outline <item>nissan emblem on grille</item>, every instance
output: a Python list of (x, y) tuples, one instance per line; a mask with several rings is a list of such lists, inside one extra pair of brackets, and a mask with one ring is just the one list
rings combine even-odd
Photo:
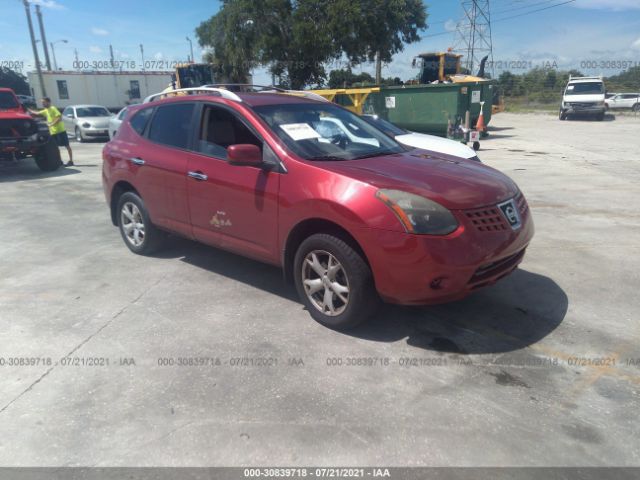
[(521, 222), (520, 215), (513, 199), (505, 202), (497, 205), (501, 211), (512, 229), (516, 230), (521, 227)]

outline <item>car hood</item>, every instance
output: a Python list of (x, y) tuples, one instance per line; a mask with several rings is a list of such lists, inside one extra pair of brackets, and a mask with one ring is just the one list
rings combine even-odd
[(0, 110), (0, 119), (17, 119), (34, 120), (29, 114), (26, 114), (23, 110), (19, 109), (10, 109), (6, 110)]
[(109, 125), (109, 120), (113, 117), (81, 117), (77, 119), (77, 123), (81, 126), (84, 122), (89, 123), (93, 126), (91, 127), (101, 128), (105, 128)]
[(322, 162), (324, 168), (380, 188), (395, 189), (417, 194), (433, 200), (450, 209), (459, 210), (494, 205), (513, 197), (518, 193), (518, 187), (509, 177), (494, 169), (476, 161), (440, 155), (420, 150), (414, 150), (409, 152), (357, 160)]
[(423, 149), (463, 158), (472, 158), (476, 156), (476, 152), (472, 149), (462, 143), (432, 135), (411, 132), (411, 133), (396, 136), (395, 140), (405, 145), (415, 148)]

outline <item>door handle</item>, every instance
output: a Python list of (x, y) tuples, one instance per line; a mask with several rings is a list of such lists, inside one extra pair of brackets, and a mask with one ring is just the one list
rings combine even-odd
[(129, 159), (131, 162), (137, 165), (144, 165), (145, 163), (146, 162), (142, 159), (137, 157), (133, 157)]
[(188, 174), (188, 176), (195, 179), (199, 181), (206, 181), (208, 178), (208, 176), (198, 171), (189, 171)]

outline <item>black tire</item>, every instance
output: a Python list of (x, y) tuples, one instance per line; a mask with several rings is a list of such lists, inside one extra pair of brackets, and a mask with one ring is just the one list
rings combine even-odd
[(561, 109), (559, 112), (559, 120), (563, 121), (567, 119), (567, 114)]
[(76, 141), (80, 143), (83, 143), (85, 140), (83, 136), (82, 135), (81, 130), (77, 127), (75, 127), (74, 133)]
[(636, 112), (640, 112), (640, 103), (636, 103), (634, 106), (633, 104), (632, 111)]
[[(125, 245), (134, 253), (141, 255), (149, 255), (158, 250), (161, 246), (166, 235), (154, 226), (151, 221), (143, 201), (135, 192), (125, 192), (118, 200), (116, 215), (118, 226)], [(132, 204), (136, 206), (140, 216), (135, 220), (140, 220), (144, 226), (143, 231), (144, 232), (141, 243), (136, 245), (133, 240), (127, 235), (126, 228), (123, 221), (123, 208), (128, 208)]]
[[(356, 250), (339, 238), (328, 234), (314, 234), (303, 241), (296, 253), (294, 261), (294, 280), (299, 297), (313, 318), (320, 323), (332, 329), (341, 330), (351, 328), (361, 323), (373, 314), (380, 302), (379, 298), (375, 289), (371, 271), (364, 259)], [(315, 251), (320, 251), (330, 254), (339, 262), (341, 269), (340, 274), (348, 286), (348, 302), (344, 305), (344, 310), (336, 315), (329, 315), (320, 310), (308, 297), (303, 282), (303, 270), (305, 258)], [(335, 299), (343, 304), (338, 298)]]
[(35, 161), (40, 170), (48, 172), (57, 170), (62, 164), (59, 148), (55, 140), (51, 136), (49, 141), (38, 149), (35, 157)]
[(596, 120), (599, 121), (603, 121), (605, 117), (605, 113), (603, 111), (602, 113), (598, 113), (596, 116)]

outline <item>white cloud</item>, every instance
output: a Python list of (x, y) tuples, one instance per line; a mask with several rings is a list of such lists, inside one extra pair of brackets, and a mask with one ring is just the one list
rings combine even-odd
[(161, 60), (165, 57), (164, 56), (161, 52), (156, 52), (158, 53), (155, 53), (153, 57), (154, 57), (155, 60)]
[(636, 0), (579, 0), (572, 4), (579, 8), (592, 9), (617, 11), (630, 10), (636, 10), (640, 9), (640, 1)]
[(96, 46), (90, 46), (89, 48), (90, 52), (98, 54), (98, 53), (102, 53), (103, 50), (100, 47)]
[(54, 0), (32, 0), (31, 3), (35, 5), (39, 5), (43, 7), (44, 8), (54, 9), (58, 10), (65, 9), (65, 7)]
[(635, 50), (640, 50), (640, 38), (639, 38), (634, 42), (632, 43), (631, 48)]
[(91, 29), (91, 33), (98, 36), (105, 36), (109, 35), (109, 32), (105, 29), (97, 27), (92, 27)]
[(444, 24), (444, 28), (447, 32), (451, 32), (456, 31), (457, 27), (457, 22), (451, 19), (448, 19)]

